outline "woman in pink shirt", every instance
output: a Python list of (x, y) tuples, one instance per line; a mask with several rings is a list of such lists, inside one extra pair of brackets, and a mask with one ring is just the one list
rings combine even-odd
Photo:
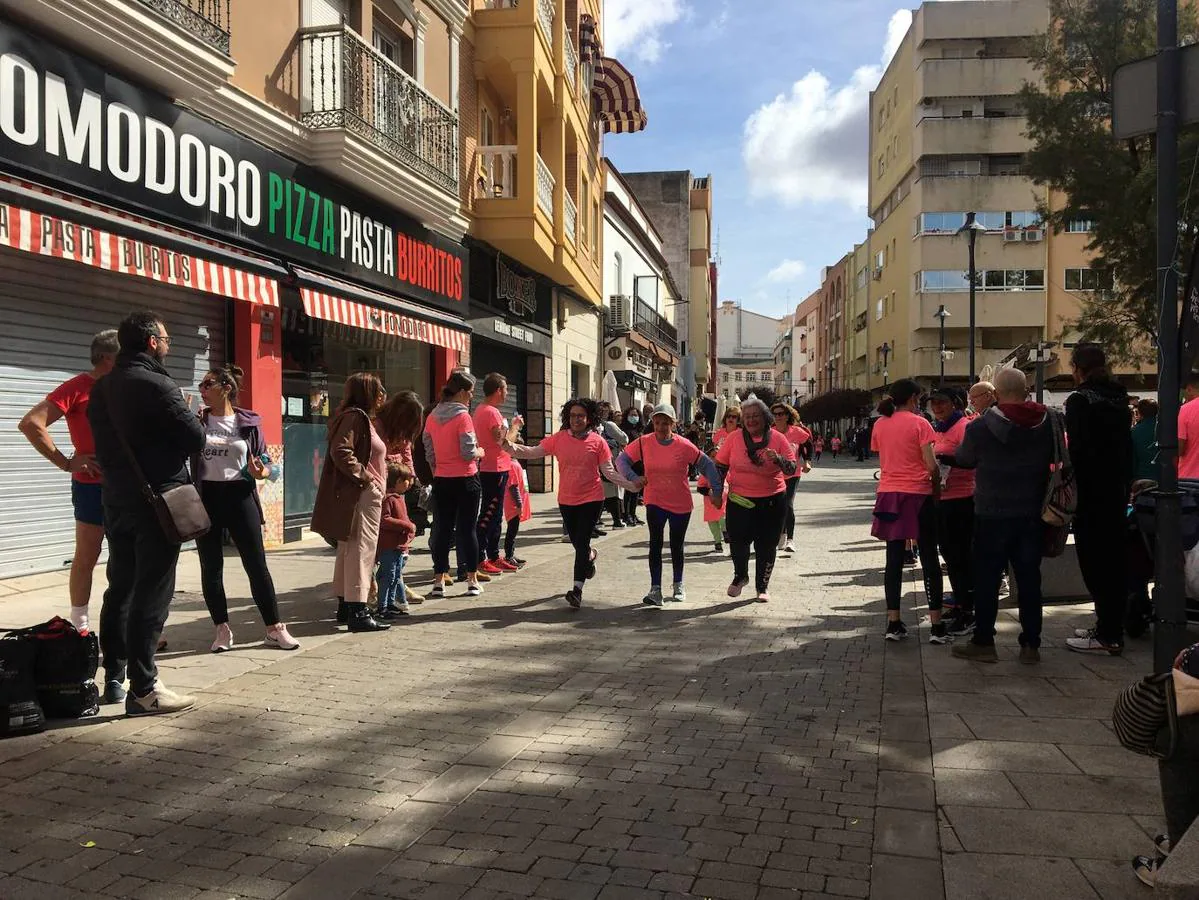
[[(663, 606), (662, 573), (664, 534), (669, 524), (671, 559), (673, 571), (672, 602), (683, 602), (686, 598), (683, 581), (685, 537), (693, 509), (693, 503), (688, 475), (690, 466), (696, 465), (709, 483), (714, 502), (719, 506), (723, 499), (723, 479), (711, 460), (690, 441), (674, 434), (676, 416), (671, 404), (658, 404), (651, 418), (652, 432), (644, 435), (628, 445), (618, 458), (617, 465), (622, 474), (631, 481), (643, 484), (650, 537), (649, 562), (651, 586), (642, 603), (659, 608)], [(638, 476), (632, 466), (639, 461), (644, 465), (644, 476)]]
[[(801, 458), (801, 448), (811, 440), (813, 434), (800, 424), (800, 416), (794, 408), (782, 402), (776, 402), (772, 408), (773, 428), (783, 435), (794, 448), (797, 460)], [(790, 555), (796, 551), (793, 542), (795, 526), (794, 498), (801, 474), (801, 470), (798, 466), (794, 474), (786, 478), (786, 505), (784, 533), (779, 537), (779, 548)]]
[[(945, 561), (955, 605), (946, 624), (950, 635), (968, 634), (973, 628), (974, 614), (972, 558), (975, 474), (973, 469), (943, 467), (942, 472), (948, 471), (939, 499), (937, 529), (940, 552)], [(953, 457), (964, 438), (966, 427), (970, 420), (965, 415), (965, 395), (953, 389), (938, 389), (931, 393), (931, 408), (935, 421), (933, 427), (935, 434), (934, 452), (937, 458)]]
[(755, 584), (758, 602), (769, 601), (768, 587), (784, 522), (786, 499), (785, 479), (796, 471), (797, 459), (793, 446), (782, 434), (770, 427), (770, 408), (752, 393), (741, 405), (742, 429), (723, 440), (716, 456), (716, 464), (725, 474), (729, 486), (727, 522), (734, 568), (734, 578), (727, 591), (729, 597), (738, 597), (749, 580), (748, 569), (751, 544), (755, 553)]
[[(715, 553), (724, 553), (723, 543), (727, 540), (726, 519), (726, 505), (723, 501), (727, 490), (727, 484), (718, 504), (712, 492), (709, 480), (700, 473), (697, 482), (697, 488), (704, 497), (704, 520), (710, 528)], [(725, 411), (721, 427), (715, 430), (712, 435), (713, 447), (712, 453), (716, 452), (729, 435), (739, 432), (741, 419), (740, 406), (731, 406)]]
[(469, 408), (476, 380), (469, 372), (456, 371), (450, 377), (442, 391), (442, 399), (426, 420), (423, 441), (426, 456), (434, 475), (432, 489), (436, 526), (433, 531), (432, 552), (435, 579), (431, 594), (435, 598), (445, 597), (445, 587), (441, 576), (449, 574), (449, 550), (452, 536), (456, 542), (458, 571), (467, 581), (467, 596), (478, 596), (483, 592), (477, 578), (479, 555), (477, 532), (482, 492), (478, 471), (478, 462), (485, 454), (478, 441)]
[(551, 455), (557, 460), (559, 471), (558, 499), (560, 512), (575, 553), (573, 586), (564, 597), (573, 608), (581, 607), (584, 582), (594, 576), (597, 553), (591, 548), (592, 535), (603, 507), (604, 493), (601, 475), (619, 486), (636, 491), (641, 485), (627, 480), (616, 472), (608, 444), (597, 432), (599, 425), (598, 406), (594, 400), (582, 398), (569, 400), (562, 409), (561, 430), (545, 438), (534, 448), (513, 443), (522, 421), (516, 416), (510, 427), (504, 448), (519, 460), (540, 459)]
[(934, 454), (935, 433), (927, 420), (915, 411), (923, 389), (916, 381), (903, 379), (890, 386), (889, 395), (878, 406), (880, 417), (873, 427), (871, 448), (879, 453), (881, 473), (877, 491), (872, 535), (886, 542), (885, 590), (888, 619), (886, 640), (900, 640), (908, 634), (901, 618), (901, 592), (907, 541), (918, 541), (930, 614), (932, 643), (946, 644), (949, 640), (945, 624), (940, 621), (943, 584), (937, 553), (936, 503), (934, 493), (939, 490), (940, 472)]

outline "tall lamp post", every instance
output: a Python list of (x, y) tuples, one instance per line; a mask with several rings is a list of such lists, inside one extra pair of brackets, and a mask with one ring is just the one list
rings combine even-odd
[(987, 230), (977, 222), (975, 212), (967, 212), (965, 223), (956, 234), (966, 234), (968, 238), (969, 319), (969, 372), (968, 376), (969, 384), (973, 384), (977, 378), (976, 357), (976, 292), (977, 288), (976, 245), (978, 234)]
[(938, 387), (944, 386), (945, 376), (946, 347), (945, 342), (945, 320), (951, 315), (942, 303), (934, 316), (939, 319), (939, 351), (940, 365), (939, 380)]

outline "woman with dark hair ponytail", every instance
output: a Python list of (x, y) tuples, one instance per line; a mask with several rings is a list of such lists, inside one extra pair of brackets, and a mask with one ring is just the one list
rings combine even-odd
[(879, 417), (873, 428), (871, 448), (879, 453), (881, 474), (877, 490), (872, 535), (886, 542), (885, 590), (888, 622), (884, 638), (897, 641), (907, 636), (907, 630), (901, 619), (901, 591), (907, 541), (917, 540), (923, 567), (924, 581), (930, 613), (931, 643), (944, 644), (949, 642), (946, 625), (941, 622), (943, 582), (937, 554), (937, 511), (936, 498), (940, 485), (940, 471), (934, 454), (935, 432), (927, 420), (916, 412), (923, 388), (913, 380), (903, 379), (890, 386), (888, 395), (878, 406)]

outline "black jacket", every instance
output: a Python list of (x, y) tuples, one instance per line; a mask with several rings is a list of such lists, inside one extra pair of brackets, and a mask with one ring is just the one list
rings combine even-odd
[(976, 470), (974, 508), (976, 516), (987, 518), (1039, 518), (1045, 500), (1054, 452), (1052, 425), (1047, 416), (1061, 415), (1036, 405), (1040, 412), (1035, 425), (1016, 424), (996, 406), (967, 425), (962, 443), (957, 449), (950, 463), (957, 467)]
[(160, 362), (145, 353), (119, 356), (112, 372), (98, 381), (91, 393), (87, 414), (93, 432), (98, 462), (104, 474), (104, 498), (107, 505), (133, 506), (144, 502), (142, 483), (133, 468), (118, 436), (124, 435), (151, 487), (158, 492), (190, 482), (186, 460), (204, 448), (204, 429), (198, 417), (185, 403), (180, 389)]
[(1079, 507), (1084, 510), (1097, 504), (1124, 510), (1129, 495), (1133, 472), (1133, 451), (1131, 435), (1131, 412), (1126, 389), (1114, 380), (1092, 379), (1083, 383), (1066, 401), (1066, 424), (1071, 456), (1077, 480)]

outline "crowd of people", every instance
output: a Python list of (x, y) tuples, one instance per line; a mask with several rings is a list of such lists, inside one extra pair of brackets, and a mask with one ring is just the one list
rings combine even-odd
[[(508, 381), (498, 372), (483, 377), (483, 400), (475, 405), (476, 376), (461, 368), (451, 373), (430, 410), (412, 390), (389, 396), (377, 375), (351, 374), (328, 424), (328, 441), (310, 527), (336, 548), (332, 577), (337, 621), (358, 634), (383, 631), (425, 599), (404, 582), (417, 529), (409, 510), (413, 501), (431, 513), (432, 598), (461, 583), (468, 598), (480, 596), (485, 583), (525, 567), (516, 550), (520, 527), (533, 513), (523, 461), (553, 457), (558, 466), (557, 510), (574, 555), (571, 581), (562, 594), (570, 608), (582, 607), (586, 582), (596, 574), (602, 515), (610, 514), (613, 528), (645, 525), (649, 533), (648, 589), (641, 601), (651, 609), (686, 601), (684, 545), (698, 490), (716, 554), (729, 548), (733, 572), (726, 594), (738, 599), (750, 583), (750, 557), (754, 556), (753, 599), (766, 603), (777, 554), (794, 554), (795, 487), (816, 453), (814, 437), (788, 402), (767, 403), (753, 395), (727, 411), (710, 437), (699, 420), (682, 427), (670, 403), (627, 408), (618, 416), (609, 404), (585, 397), (571, 398), (561, 409), (559, 429), (531, 446), (521, 442), (522, 418), (504, 418)], [(92, 340), (90, 370), (64, 383), (25, 416), (19, 427), (42, 455), (71, 476), (77, 547), (70, 578), (70, 621), (81, 632), (88, 630), (92, 578), (105, 538), (110, 548), (99, 625), (104, 703), (123, 703), (130, 716), (186, 710), (195, 699), (172, 691), (159, 679), (156, 661), (172, 597), (182, 541), (162, 519), (171, 492), (191, 489), (210, 526), (196, 538), (203, 597), (213, 624), (212, 653), (229, 652), (235, 645), (223, 580), (226, 535), (237, 551), (264, 626), (264, 644), (284, 651), (300, 648), (283, 621), (264, 546), (264, 516), (257, 484), (278, 471), (269, 455), (258, 413), (238, 405), (244, 373), (235, 365), (213, 367), (199, 382), (199, 406), (172, 380), (164, 364), (172, 343), (166, 324), (157, 313), (141, 310)], [(65, 418), (74, 453), (58, 448), (50, 428)], [(670, 553), (670, 582), (663, 581), (666, 548)]]

